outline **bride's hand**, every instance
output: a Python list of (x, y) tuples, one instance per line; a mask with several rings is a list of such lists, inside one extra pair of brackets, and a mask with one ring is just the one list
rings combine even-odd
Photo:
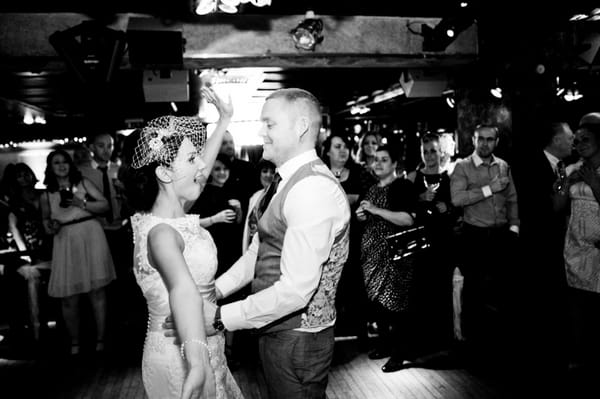
[(201, 90), (202, 95), (205, 97), (208, 102), (214, 104), (218, 111), (221, 119), (231, 119), (233, 112), (233, 107), (230, 96), (229, 97), (227, 102), (215, 93), (215, 91), (210, 87), (205, 86)]
[(181, 399), (187, 399), (214, 398), (216, 397), (216, 383), (213, 368), (208, 364), (199, 364), (191, 367), (187, 375), (183, 385)]

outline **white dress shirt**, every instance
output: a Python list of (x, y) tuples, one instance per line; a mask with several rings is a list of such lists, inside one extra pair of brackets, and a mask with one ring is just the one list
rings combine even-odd
[[(312, 176), (301, 180), (290, 189), (283, 206), (283, 214), (288, 226), (283, 242), (280, 267), (281, 271), (280, 279), (271, 286), (240, 301), (224, 305), (221, 309), (221, 319), (228, 330), (260, 328), (289, 314), (305, 307), (316, 290), (320, 279), (323, 264), (329, 257), (335, 237), (349, 221), (350, 213), (347, 198), (342, 189), (332, 180), (323, 176)], [(216, 285), (223, 295), (227, 296), (251, 282), (254, 277), (260, 235), (256, 233), (247, 252), (225, 273), (217, 279)], [(290, 178), (301, 166), (318, 158), (315, 150), (309, 150), (287, 161), (277, 170), (282, 177), (275, 198)], [(324, 173), (332, 175), (327, 167), (323, 166)], [(304, 331), (317, 331), (326, 327), (308, 330), (298, 329)]]
[(544, 149), (544, 153), (550, 164), (555, 174), (557, 174), (558, 166), (558, 162), (561, 160), (555, 156), (547, 151), (545, 150)]

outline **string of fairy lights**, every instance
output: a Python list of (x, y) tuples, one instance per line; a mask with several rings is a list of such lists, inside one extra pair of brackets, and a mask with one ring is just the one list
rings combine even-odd
[(45, 148), (49, 148), (55, 146), (61, 146), (69, 144), (82, 144), (87, 141), (87, 137), (66, 137), (64, 138), (60, 138), (48, 140), (49, 139), (39, 139), (23, 141), (11, 141), (3, 143), (0, 143), (0, 150), (28, 149)]

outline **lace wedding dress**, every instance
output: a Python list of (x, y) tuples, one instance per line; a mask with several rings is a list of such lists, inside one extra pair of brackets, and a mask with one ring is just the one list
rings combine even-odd
[[(134, 235), (135, 250), (134, 269), (136, 280), (146, 299), (148, 310), (148, 326), (142, 361), (142, 376), (145, 389), (150, 399), (158, 399), (179, 398), (186, 373), (185, 364), (179, 353), (179, 346), (174, 343), (174, 338), (165, 337), (161, 326), (170, 311), (168, 292), (157, 270), (150, 265), (148, 260), (147, 243), (148, 232), (157, 224), (166, 223), (178, 231), (184, 240), (185, 248), (183, 254), (199, 292), (204, 300), (216, 302), (214, 278), (217, 267), (217, 257), (216, 248), (210, 234), (200, 226), (198, 215), (188, 215), (184, 217), (171, 219), (160, 218), (150, 214), (138, 214), (131, 218)], [(227, 366), (224, 351), (224, 338), (223, 333), (208, 337), (207, 341), (212, 355), (211, 362), (215, 375), (218, 399), (232, 399), (243, 398), (239, 388)]]

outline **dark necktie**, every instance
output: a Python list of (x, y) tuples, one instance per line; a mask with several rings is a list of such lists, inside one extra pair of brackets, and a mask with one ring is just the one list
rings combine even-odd
[(566, 177), (566, 170), (563, 161), (559, 161), (557, 164), (556, 172), (558, 176), (558, 178), (563, 179)]
[(111, 194), (110, 187), (110, 183), (108, 173), (107, 166), (101, 167), (99, 165), (98, 169), (102, 172), (103, 193), (108, 202), (109, 206), (109, 210), (105, 214), (106, 219), (109, 223), (113, 221), (113, 214)]
[(256, 209), (257, 211), (257, 221), (261, 217), (267, 208), (273, 196), (276, 192), (279, 184), (281, 180), (279, 173), (275, 173), (272, 183), (269, 186), (265, 194), (262, 196)]

